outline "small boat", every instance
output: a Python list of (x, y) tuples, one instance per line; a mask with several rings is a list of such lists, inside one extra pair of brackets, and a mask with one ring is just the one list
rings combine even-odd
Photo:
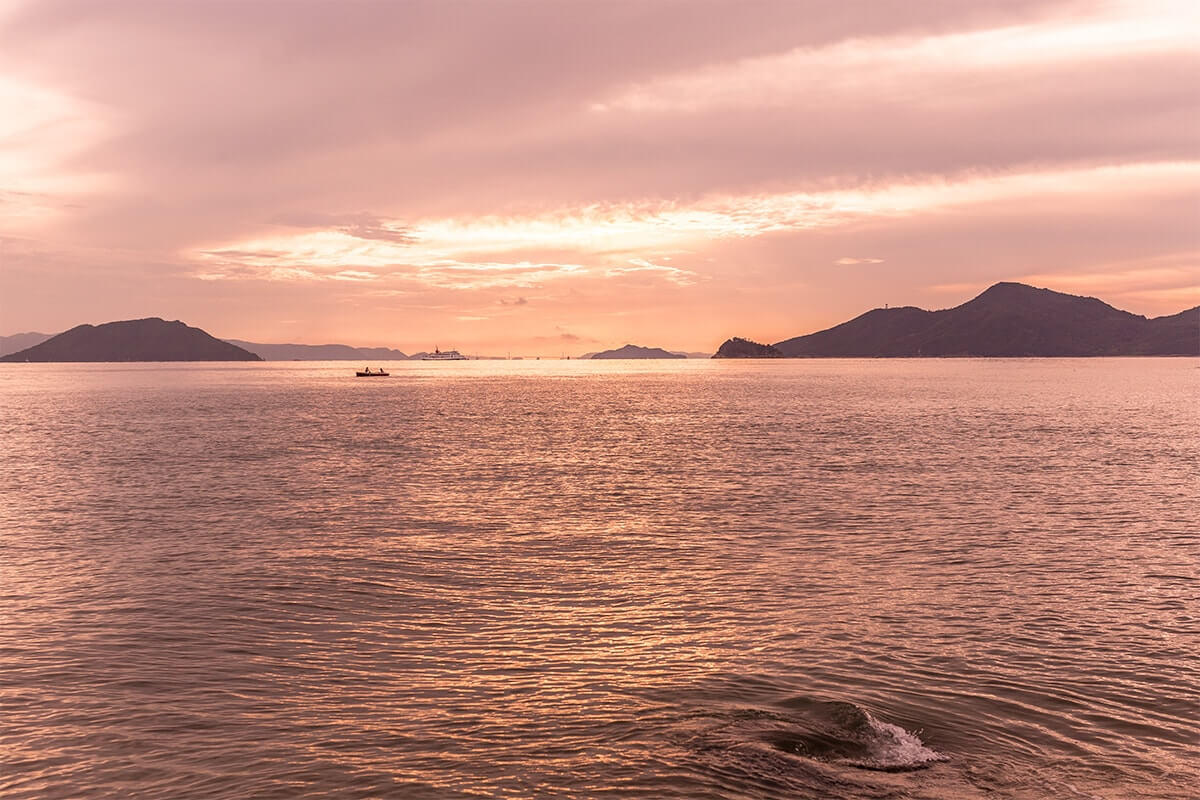
[(386, 377), (390, 374), (381, 368), (373, 371), (368, 367), (363, 370), (356, 371), (356, 377)]
[(435, 347), (435, 351), (424, 355), (421, 360), (428, 361), (470, 360), (466, 357), (455, 350), (445, 351), (441, 351)]

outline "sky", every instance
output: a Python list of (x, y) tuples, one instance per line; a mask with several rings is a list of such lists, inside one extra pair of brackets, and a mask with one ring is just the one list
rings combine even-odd
[(151, 316), (183, 320), (221, 337), (263, 342), (338, 343), (493, 354), (573, 355), (629, 343), (711, 353), (729, 335), (772, 342), (822, 329), (884, 304), (942, 308), (958, 305), (999, 280), (1015, 280), (1091, 297), (1151, 317), (1200, 305), (1200, 3), (1190, 0), (1071, 1), (997, 0), (569, 1), (163, 0), (0, 0), (0, 335)]

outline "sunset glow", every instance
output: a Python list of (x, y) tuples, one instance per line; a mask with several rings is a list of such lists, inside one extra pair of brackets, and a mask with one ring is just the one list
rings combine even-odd
[(1200, 538), (1195, 522), (1200, 376), (1200, 0), (0, 0), (0, 800), (442, 798), (958, 800), (1057, 798), (1195, 800), (1200, 781), (1200, 661), (1196, 657)]
[[(180, 317), (225, 336), (419, 347), (447, 337), (476, 350), (558, 351), (563, 330), (589, 343), (615, 345), (634, 337), (680, 349), (709, 350), (731, 333), (778, 339), (824, 327), (885, 301), (934, 307), (961, 301), (996, 280), (1029, 280), (1156, 316), (1200, 301), (1195, 211), (1200, 174), (1196, 75), (1200, 14), (1188, 3), (1013, 3), (988, 8), (965, 2), (918, 12), (887, 8), (825, 20), (803, 3), (771, 6), (754, 22), (733, 5), (714, 4), (708, 20), (679, 20), (651, 3), (630, 15), (582, 4), (546, 13), (535, 32), (499, 5), (449, 6), (417, 15), (403, 4), (340, 10), (313, 1), (284, 17), (276, 4), (245, 4), (237, 14), (181, 3), (149, 19), (141, 4), (15, 3), (0, 14), (0, 317), (5, 333), (148, 315)], [(337, 41), (312, 38), (333, 18), (341, 31)], [(197, 70), (194, 60), (211, 51), (221, 55)], [(676, 29), (669, 42), (654, 34), (668, 24)]]

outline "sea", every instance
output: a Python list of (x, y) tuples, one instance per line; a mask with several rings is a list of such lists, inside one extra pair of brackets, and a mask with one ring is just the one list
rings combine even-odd
[(388, 378), (355, 378), (356, 363), (0, 364), (0, 796), (7, 800), (121, 798), (840, 798), (1192, 800), (1200, 796), (1200, 364), (1195, 358), (1147, 359), (532, 361), (392, 362)]

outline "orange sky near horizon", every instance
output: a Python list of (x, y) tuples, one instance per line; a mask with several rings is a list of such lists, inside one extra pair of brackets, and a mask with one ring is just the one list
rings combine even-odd
[(773, 342), (833, 325), (883, 304), (944, 308), (962, 303), (997, 280), (1015, 280), (1100, 299), (1150, 317), (1200, 305), (1200, 6), (1179, 0), (1058, 1), (824, 2), (360, 2), (252, 0), (235, 4), (0, 0), (0, 335), (149, 316), (183, 320), (223, 337), (257, 341), (392, 346), (409, 352), (443, 346), (481, 354), (571, 355), (631, 343), (707, 353), (732, 334)]

